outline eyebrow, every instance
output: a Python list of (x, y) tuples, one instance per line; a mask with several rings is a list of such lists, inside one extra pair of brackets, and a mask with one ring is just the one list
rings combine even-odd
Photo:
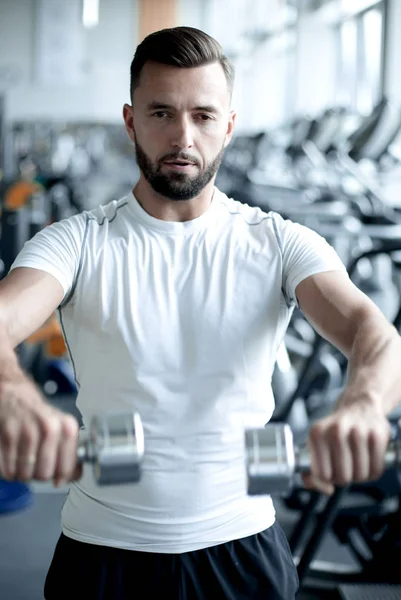
[[(171, 105), (154, 101), (147, 104), (147, 110), (163, 110), (167, 109), (171, 110), (175, 110), (175, 107)], [(197, 106), (192, 109), (193, 110), (201, 112), (207, 112), (215, 114), (220, 113), (216, 106), (210, 105), (204, 105), (202, 106)]]

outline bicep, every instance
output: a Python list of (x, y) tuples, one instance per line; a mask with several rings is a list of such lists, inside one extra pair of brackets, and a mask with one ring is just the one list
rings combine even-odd
[(349, 278), (347, 273), (332, 271), (321, 273), (308, 277), (297, 286), (296, 291), (299, 307), (309, 322), (320, 335), (335, 346), (348, 357), (351, 350), (354, 339), (361, 320), (373, 314), (381, 314), (376, 306)]
[(14, 348), (42, 326), (45, 321), (52, 315), (61, 302), (64, 296), (64, 289), (55, 277), (46, 272), (32, 268), (19, 267), (12, 270), (0, 283), (0, 318), (6, 327)]

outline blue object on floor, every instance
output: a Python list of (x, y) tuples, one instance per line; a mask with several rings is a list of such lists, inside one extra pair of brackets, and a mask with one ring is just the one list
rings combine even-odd
[(33, 503), (33, 493), (29, 486), (23, 482), (13, 481), (7, 481), (0, 479), (0, 514), (15, 512), (28, 507)]

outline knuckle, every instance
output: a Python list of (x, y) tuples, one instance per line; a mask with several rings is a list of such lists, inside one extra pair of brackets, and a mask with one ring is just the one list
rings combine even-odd
[(62, 431), (64, 438), (69, 439), (75, 439), (78, 434), (78, 424), (75, 418), (71, 415), (65, 415), (62, 420), (61, 427), (62, 427)]
[(59, 433), (60, 429), (59, 422), (57, 418), (53, 416), (48, 416), (42, 420), (41, 425), (42, 433), (44, 440), (51, 440), (56, 439)]

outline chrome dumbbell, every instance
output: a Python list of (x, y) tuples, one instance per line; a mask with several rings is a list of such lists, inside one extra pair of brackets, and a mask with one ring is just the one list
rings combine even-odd
[[(311, 457), (307, 447), (297, 448), (294, 443), (292, 431), (288, 424), (268, 424), (263, 428), (245, 430), (246, 473), (247, 477), (247, 490), (249, 495), (281, 495), (287, 493), (296, 482), (297, 478), (301, 481), (299, 476), (304, 472), (309, 472), (311, 467)], [(385, 462), (387, 468), (401, 465), (401, 440), (399, 428), (395, 426), (390, 444), (386, 453)]]
[(142, 423), (139, 413), (132, 411), (130, 412), (114, 412), (94, 415), (91, 420), (88, 434), (79, 440), (77, 451), (78, 461), (82, 463), (87, 462), (92, 464), (95, 479), (98, 485), (112, 485), (139, 482), (141, 475), (141, 466), (144, 454), (144, 435)]

